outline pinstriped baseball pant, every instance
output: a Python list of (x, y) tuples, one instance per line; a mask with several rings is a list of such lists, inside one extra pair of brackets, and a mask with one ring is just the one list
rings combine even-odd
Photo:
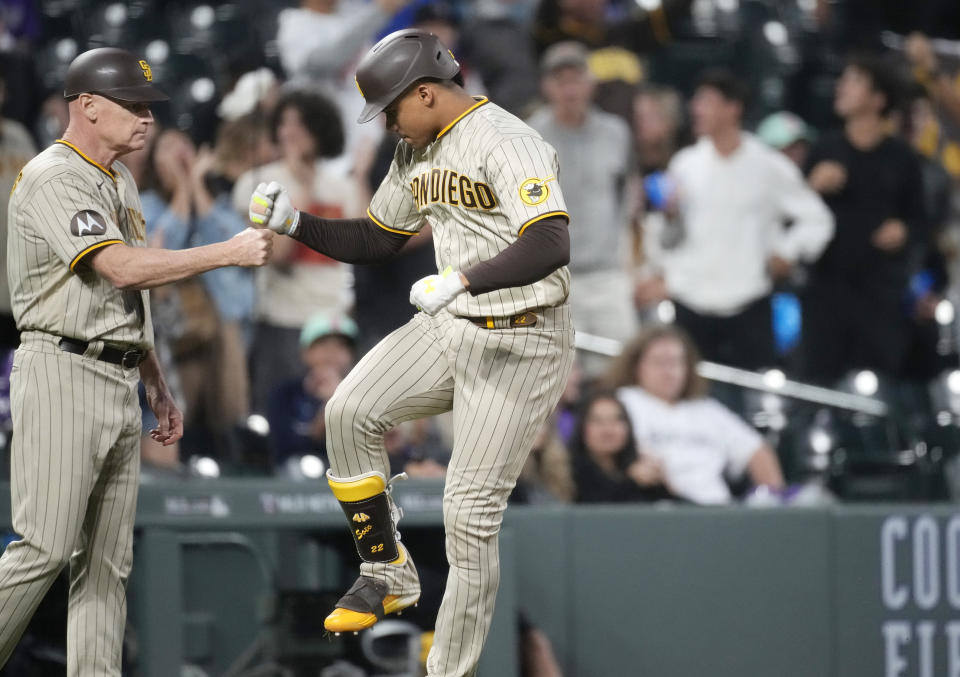
[[(348, 477), (375, 470), (389, 476), (389, 462), (383, 444), (383, 432), (401, 422), (453, 410), (454, 447), (447, 473), (443, 504), (446, 552), (450, 570), (427, 665), (429, 677), (461, 677), (473, 674), (489, 628), (499, 581), (498, 535), (506, 503), (539, 428), (557, 403), (573, 361), (573, 331), (567, 306), (539, 311), (536, 327), (489, 330), (443, 311), (433, 318), (420, 313), (373, 348), (348, 375), (326, 407), (327, 447), (334, 475)], [(403, 595), (419, 586), (412, 559), (402, 566), (361, 563), (361, 573), (385, 581), (391, 594)]]
[(132, 537), (139, 478), (140, 412), (137, 397), (138, 369), (129, 369), (61, 351), (52, 338), (39, 339), (27, 335), (16, 353), (10, 382), (14, 429), (11, 471), (11, 493), (14, 529), (22, 539), (11, 544), (0, 559), (0, 666), (8, 659), (43, 596), (64, 566), (70, 565), (70, 583), (67, 644), (69, 677), (119, 677), (126, 610), (125, 584), (132, 566)]

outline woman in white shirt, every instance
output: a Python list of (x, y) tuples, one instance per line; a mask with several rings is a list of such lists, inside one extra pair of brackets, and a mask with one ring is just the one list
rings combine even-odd
[(733, 500), (726, 478), (739, 478), (746, 472), (753, 484), (778, 489), (783, 487), (783, 477), (776, 454), (757, 432), (717, 401), (705, 396), (705, 384), (695, 371), (700, 355), (691, 340), (680, 330), (672, 326), (658, 326), (644, 332), (631, 342), (612, 365), (607, 380), (628, 412), (640, 455), (648, 463), (661, 466), (665, 484), (672, 494), (698, 504), (725, 504)]

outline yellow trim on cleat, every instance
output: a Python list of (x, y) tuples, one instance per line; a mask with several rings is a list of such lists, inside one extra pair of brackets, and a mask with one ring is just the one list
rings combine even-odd
[[(341, 608), (337, 608), (325, 618), (324, 625), (326, 630), (334, 633), (351, 632), (358, 632), (374, 625), (378, 620), (375, 614), (359, 612)], [(419, 599), (419, 593), (402, 597), (395, 595), (387, 595), (383, 600), (384, 615), (398, 612), (415, 604)]]
[(422, 667), (426, 665), (427, 658), (434, 642), (434, 632), (431, 631), (421, 633), (421, 644), (420, 663)]
[(336, 498), (341, 502), (351, 503), (371, 498), (386, 491), (386, 479), (381, 473), (374, 471), (354, 478), (336, 479), (328, 472), (327, 477), (329, 485)]

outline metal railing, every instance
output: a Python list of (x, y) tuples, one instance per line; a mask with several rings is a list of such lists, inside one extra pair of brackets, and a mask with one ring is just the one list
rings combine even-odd
[[(888, 407), (882, 400), (808, 384), (786, 378), (780, 371), (762, 374), (713, 362), (701, 361), (697, 368), (698, 374), (704, 378), (715, 382), (729, 384), (812, 403), (880, 417), (888, 415)], [(623, 347), (620, 341), (577, 331), (575, 345), (577, 349), (611, 357), (619, 355)]]

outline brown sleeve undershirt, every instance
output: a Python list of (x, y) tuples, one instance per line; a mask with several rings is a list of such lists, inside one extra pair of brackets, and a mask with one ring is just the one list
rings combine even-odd
[[(542, 279), (569, 262), (569, 237), (566, 217), (557, 216), (541, 220), (527, 227), (520, 238), (492, 258), (461, 271), (470, 283), (469, 292), (474, 296), (499, 289), (527, 285)], [(356, 219), (324, 219), (301, 211), (299, 228), (294, 238), (314, 250), (340, 261), (359, 264), (380, 262), (390, 258), (398, 252), (411, 236), (385, 230), (367, 217)]]
[(462, 272), (470, 283), (469, 292), (474, 296), (504, 288), (521, 286), (537, 282), (569, 262), (569, 235), (566, 217), (556, 216), (541, 220), (529, 225), (518, 239), (492, 258), (477, 264)]
[(325, 219), (301, 211), (299, 226), (294, 238), (314, 250), (339, 261), (353, 264), (376, 263), (389, 259), (399, 251), (412, 235), (391, 232), (380, 227), (367, 217), (352, 219)]

